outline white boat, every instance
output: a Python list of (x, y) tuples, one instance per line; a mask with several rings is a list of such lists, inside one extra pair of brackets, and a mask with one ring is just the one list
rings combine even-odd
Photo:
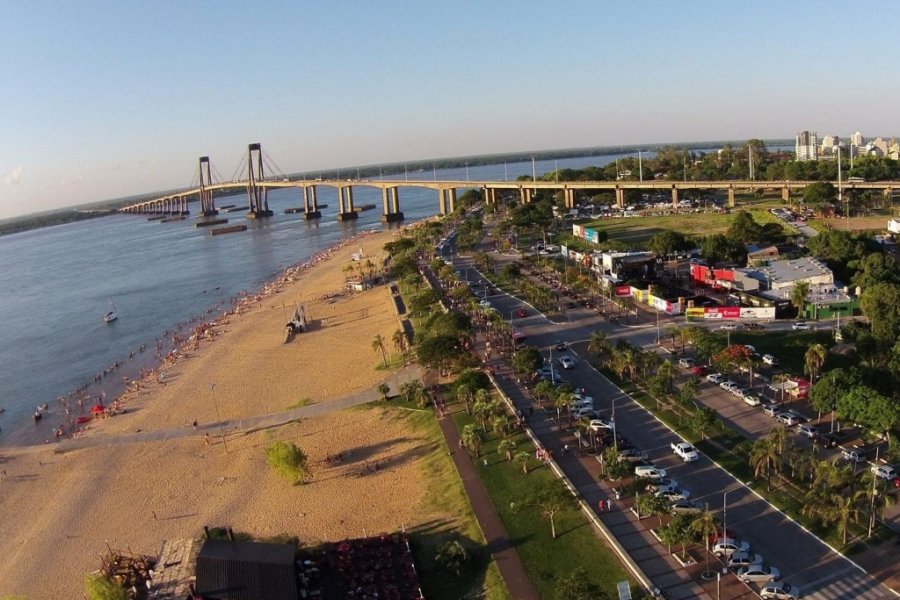
[(111, 305), (112, 305), (112, 309), (105, 314), (103, 318), (104, 322), (109, 323), (113, 322), (113, 321), (117, 320), (118, 316), (117, 316), (115, 304), (110, 301)]

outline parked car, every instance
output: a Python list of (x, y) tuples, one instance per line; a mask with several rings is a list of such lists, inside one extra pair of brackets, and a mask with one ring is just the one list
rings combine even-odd
[(824, 448), (833, 448), (837, 446), (838, 442), (837, 437), (829, 433), (818, 432), (813, 435), (812, 439), (814, 444)]
[(732, 392), (739, 385), (730, 380), (726, 380), (719, 383), (719, 387), (727, 391)]
[(754, 565), (760, 565), (764, 563), (764, 559), (761, 555), (748, 552), (735, 552), (726, 560), (726, 566), (730, 568), (738, 569)]
[(751, 406), (761, 406), (761, 401), (759, 397), (753, 394), (744, 394), (742, 398), (745, 403)]
[(735, 386), (730, 390), (733, 395), (737, 397), (742, 399), (745, 395), (749, 395), (751, 393), (751, 389), (739, 386)]
[(682, 488), (676, 487), (673, 489), (664, 489), (655, 493), (658, 496), (664, 497), (673, 503), (679, 500), (687, 500), (690, 496), (690, 492)]
[(563, 369), (571, 369), (575, 367), (575, 362), (570, 356), (564, 356), (560, 358), (559, 357), (558, 361), (560, 365)]
[(685, 462), (693, 462), (699, 460), (699, 452), (691, 444), (684, 442), (675, 442), (670, 444), (670, 447), (674, 453), (678, 456)]
[(633, 462), (643, 461), (647, 459), (647, 454), (635, 448), (619, 448), (619, 455), (620, 459), (627, 460)]
[(611, 422), (602, 419), (596, 418), (590, 421), (589, 426), (590, 429), (595, 432), (598, 432), (602, 430), (612, 430), (613, 426)]
[(521, 308), (516, 311), (516, 316), (520, 318), (527, 317), (528, 313), (527, 309), (523, 308)]
[(479, 303), (479, 307), (480, 306), (484, 308), (488, 308), (492, 306), (490, 302), (486, 299), (482, 299)]
[(691, 374), (698, 376), (702, 376), (706, 374), (708, 370), (707, 367), (700, 365), (695, 365), (689, 368)]
[(665, 478), (667, 474), (665, 469), (656, 467), (652, 465), (640, 465), (635, 468), (634, 476), (638, 477), (642, 477), (657, 481)]
[(852, 448), (845, 448), (841, 450), (841, 458), (850, 462), (858, 463), (866, 461), (866, 453), (864, 449), (856, 447)]
[(722, 380), (722, 374), (718, 373), (711, 373), (705, 376), (707, 381), (715, 384), (719, 384)]
[(695, 363), (694, 359), (690, 358), (683, 358), (678, 361), (678, 365), (683, 368), (688, 368), (693, 367)]
[(796, 425), (801, 421), (796, 415), (786, 412), (780, 412), (775, 415), (775, 418), (786, 426), (789, 427)]
[(809, 330), (810, 328), (809, 324), (805, 322), (801, 321), (799, 321), (792, 324), (792, 329), (795, 330)]
[(801, 594), (797, 588), (783, 581), (770, 581), (761, 585), (760, 596), (763, 600), (798, 600)]
[(889, 481), (894, 481), (896, 486), (896, 481), (898, 478), (897, 471), (891, 465), (873, 465), (871, 469), (876, 477)]
[(760, 564), (755, 564), (743, 568), (738, 571), (737, 576), (743, 583), (757, 582), (778, 581), (780, 578), (780, 572), (777, 568)]
[(779, 362), (777, 358), (770, 354), (764, 354), (762, 357), (762, 362), (768, 365), (772, 366), (776, 366)]
[(717, 541), (712, 548), (713, 554), (718, 557), (728, 557), (737, 552), (750, 552), (750, 547), (749, 543), (742, 541), (739, 542), (732, 538), (728, 538)]
[(807, 423), (803, 424), (800, 424), (797, 429), (797, 433), (809, 439), (813, 439), (818, 432), (818, 428), (814, 425)]
[(572, 418), (576, 420), (580, 420), (585, 418), (593, 420), (598, 419), (602, 413), (590, 407), (580, 407), (582, 408), (577, 408), (572, 411)]
[(703, 507), (697, 503), (688, 499), (680, 498), (672, 502), (671, 509), (670, 509), (672, 513), (691, 514), (695, 514), (703, 511)]
[(779, 404), (768, 404), (763, 407), (763, 412), (768, 416), (775, 418), (781, 412), (782, 406)]

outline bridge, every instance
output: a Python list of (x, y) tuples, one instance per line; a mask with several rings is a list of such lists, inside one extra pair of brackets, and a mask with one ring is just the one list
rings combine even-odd
[[(191, 199), (200, 199), (200, 215), (209, 216), (217, 214), (212, 192), (223, 190), (246, 190), (248, 201), (247, 218), (263, 218), (273, 215), (268, 207), (267, 194), (270, 189), (296, 188), (303, 200), (303, 209), (306, 220), (321, 218), (316, 191), (321, 187), (335, 188), (338, 193), (338, 221), (352, 220), (359, 217), (353, 202), (354, 189), (362, 186), (382, 190), (382, 221), (389, 222), (403, 220), (403, 214), (400, 209), (400, 188), (423, 188), (436, 190), (439, 215), (455, 211), (457, 191), (461, 189), (481, 189), (485, 203), (496, 203), (498, 190), (515, 192), (521, 204), (530, 203), (538, 191), (562, 192), (567, 207), (574, 208), (585, 192), (614, 192), (617, 207), (625, 208), (625, 190), (632, 190), (670, 194), (674, 209), (678, 207), (680, 192), (688, 190), (726, 190), (729, 206), (735, 206), (735, 194), (740, 191), (753, 192), (760, 190), (780, 191), (783, 200), (789, 202), (793, 194), (798, 194), (816, 181), (766, 181), (744, 180), (708, 181), (668, 181), (660, 180), (638, 181), (512, 181), (394, 180), (289, 180), (285, 178), (274, 180), (265, 176), (260, 144), (249, 144), (248, 149), (248, 176), (246, 180), (217, 183), (211, 181), (208, 156), (199, 158), (200, 178), (199, 186), (121, 208), (119, 212), (135, 214), (189, 214), (188, 204)], [(841, 190), (878, 190), (890, 198), (900, 186), (900, 181), (860, 182), (840, 182)]]

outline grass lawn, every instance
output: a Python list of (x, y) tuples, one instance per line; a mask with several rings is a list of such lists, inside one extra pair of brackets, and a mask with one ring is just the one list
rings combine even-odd
[[(429, 482), (426, 505), (448, 516), (442, 522), (425, 524), (409, 531), (414, 558), (425, 597), (436, 600), (456, 600), (467, 597), (483, 597), (478, 594), (482, 589), (486, 600), (511, 600), (499, 571), (485, 547), (485, 542), (455, 468), (449, 456), (449, 452), (432, 410), (405, 410), (406, 403), (395, 398), (388, 406), (378, 403), (364, 405), (370, 410), (388, 410), (398, 419), (403, 420), (410, 430), (425, 435), (432, 450), (424, 457), (423, 470)], [(434, 560), (438, 547), (447, 540), (458, 540), (471, 556), (471, 563), (457, 578), (436, 564)]]
[[(733, 220), (734, 214), (712, 212), (692, 213), (639, 217), (603, 219), (590, 222), (585, 225), (607, 232), (610, 241), (634, 244), (642, 244), (651, 237), (666, 230), (678, 231), (687, 235), (705, 235), (725, 232)], [(779, 221), (763, 207), (746, 207), (759, 224)]]
[[(827, 349), (833, 342), (830, 331), (764, 331), (740, 331), (731, 333), (731, 343), (749, 344), (753, 346), (760, 355), (771, 354), (779, 360), (778, 370), (785, 371), (795, 375), (802, 376), (805, 368), (805, 354), (810, 345), (817, 343), (823, 344)], [(725, 333), (715, 332), (724, 339)]]
[[(515, 548), (541, 597), (548, 600), (554, 597), (557, 582), (580, 566), (586, 570), (588, 578), (611, 598), (617, 597), (615, 583), (631, 579), (610, 549), (598, 538), (592, 526), (576, 505), (554, 517), (558, 538), (552, 540), (549, 520), (541, 517), (538, 510), (524, 506), (529, 495), (544, 482), (556, 477), (550, 470), (533, 459), (529, 461), (530, 472), (526, 475), (519, 463), (509, 463), (496, 450), (499, 440), (490, 433), (485, 439), (477, 465), (483, 482)], [(473, 422), (472, 418), (461, 411), (454, 414), (454, 422), (459, 429)], [(529, 451), (533, 456), (533, 447), (524, 433), (515, 438), (519, 450)], [(633, 592), (637, 593), (636, 584), (632, 581)], [(482, 461), (487, 458), (487, 467)]]

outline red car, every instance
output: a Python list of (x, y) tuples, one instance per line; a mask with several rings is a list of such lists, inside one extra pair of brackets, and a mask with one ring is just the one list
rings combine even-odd
[(516, 316), (520, 318), (527, 316), (527, 309), (523, 308), (521, 308), (516, 312)]
[[(709, 536), (708, 539), (710, 545), (714, 545), (719, 538), (723, 534), (722, 530), (718, 530)], [(727, 530), (724, 533), (727, 535), (722, 536), (729, 539), (736, 539), (737, 534), (731, 530)]]
[(700, 365), (695, 365), (690, 368), (690, 372), (694, 375), (701, 376), (705, 375), (707, 372), (707, 367)]

